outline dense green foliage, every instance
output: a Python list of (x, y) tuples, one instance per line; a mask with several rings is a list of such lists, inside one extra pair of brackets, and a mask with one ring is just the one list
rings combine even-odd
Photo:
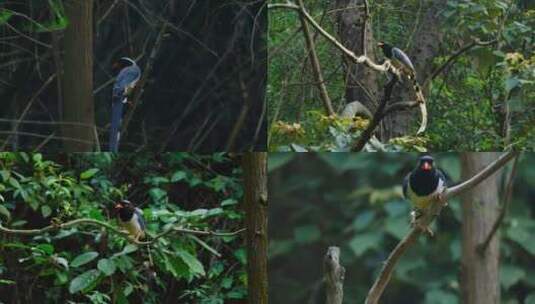
[[(170, 233), (156, 240), (149, 248), (145, 245), (136, 245), (124, 237), (102, 227), (85, 225), (79, 225), (33, 236), (0, 233), (0, 302), (9, 303), (88, 303), (230, 303), (246, 298), (245, 251), (241, 234), (226, 236), (207, 236), (179, 233)], [(239, 162), (225, 154), (201, 155), (183, 153), (161, 154), (79, 154), (48, 156), (39, 154), (13, 153), (0, 153), (0, 224), (11, 229), (36, 229), (81, 218), (95, 219), (118, 227), (113, 212), (114, 201), (127, 198), (144, 211), (149, 240), (157, 234), (174, 227), (221, 232), (231, 232), (243, 228), (243, 214), (237, 206), (243, 195)]]
[[(322, 276), (322, 260), (328, 246), (341, 246), (341, 263), (346, 269), (344, 292), (345, 303), (362, 303), (385, 259), (399, 241), (409, 230), (409, 217), (410, 205), (401, 198), (401, 182), (405, 174), (413, 168), (417, 155), (400, 153), (361, 153), (357, 154), (333, 153), (303, 154), (275, 153), (270, 155), (269, 163), (270, 169), (269, 187), (270, 195), (270, 292), (272, 303), (324, 303), (319, 287)], [(450, 304), (461, 303), (459, 285), (461, 246), (461, 213), (460, 202), (457, 197), (448, 204), (432, 227), (436, 235), (432, 238), (422, 237), (400, 260), (380, 303), (417, 303)], [(535, 253), (535, 230), (534, 179), (535, 154), (524, 154), (519, 161), (510, 208), (500, 229), (500, 282), (503, 304), (535, 303), (535, 274), (532, 270)], [(460, 182), (459, 154), (443, 153), (435, 155), (438, 165), (446, 171), (454, 182)], [(501, 185), (505, 184), (504, 178), (510, 171), (510, 164), (501, 176)]]
[[(424, 136), (415, 139), (410, 133), (404, 141), (411, 145), (396, 145), (394, 141), (384, 148), (388, 150), (412, 149), (412, 144), (434, 151), (457, 150), (500, 151), (511, 145), (532, 151), (535, 147), (535, 135), (532, 127), (535, 122), (535, 56), (533, 52), (535, 40), (532, 34), (535, 29), (535, 9), (525, 1), (511, 0), (466, 1), (450, 0), (437, 18), (437, 22), (444, 22), (440, 28), (442, 39), (439, 54), (433, 60), (433, 68), (438, 68), (452, 55), (475, 39), (486, 42), (497, 38), (497, 43), (483, 47), (474, 47), (456, 59), (453, 64), (432, 81), (426, 91), (429, 115), (429, 126)], [(282, 9), (271, 9), (269, 16), (268, 44), (270, 48), (268, 92), (269, 104), (269, 143), (271, 151), (283, 151), (291, 149), (293, 143), (311, 150), (333, 151), (348, 150), (347, 139), (360, 137), (360, 129), (343, 129), (344, 136), (340, 135), (336, 120), (329, 129), (320, 127), (325, 123), (316, 115), (309, 115), (315, 111), (324, 111), (312, 74), (298, 15), (295, 11)], [(373, 37), (377, 41), (387, 41), (412, 54), (414, 34), (420, 24), (422, 16), (428, 8), (430, 1), (395, 1), (369, 0)], [(315, 34), (316, 48), (329, 94), (338, 113), (346, 104), (345, 95), (346, 87), (342, 53), (319, 34)], [(327, 31), (339, 39), (335, 1), (311, 0), (305, 2), (307, 10)], [(301, 134), (297, 139), (293, 133), (281, 132), (281, 124), (299, 125)], [(510, 131), (506, 131), (507, 118), (506, 111), (511, 117)], [(383, 56), (378, 49), (374, 54), (381, 61)], [(317, 136), (317, 129), (323, 130), (322, 136)], [(284, 3), (285, 1), (274, 0), (270, 3)], [(385, 76), (380, 76), (380, 82), (384, 82)]]

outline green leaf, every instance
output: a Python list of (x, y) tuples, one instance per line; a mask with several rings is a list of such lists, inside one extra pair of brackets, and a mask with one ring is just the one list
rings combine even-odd
[(186, 172), (182, 171), (176, 171), (171, 178), (171, 182), (177, 182), (182, 180), (186, 178), (187, 176)]
[(3, 279), (0, 279), (0, 285), (4, 284), (5, 285), (12, 285), (16, 283), (15, 281)]
[(2, 25), (7, 22), (8, 22), (11, 17), (13, 16), (13, 12), (6, 9), (1, 9), (0, 12), (0, 25)]
[(505, 290), (508, 290), (509, 288), (517, 283), (526, 276), (526, 275), (525, 271), (521, 268), (516, 266), (508, 265), (502, 265), (501, 269), (500, 270), (500, 282), (502, 286), (503, 286)]
[(98, 261), (97, 268), (105, 274), (103, 275), (109, 276), (116, 272), (116, 265), (114, 261), (110, 259), (104, 259), (106, 258), (102, 259), (101, 259)]
[(88, 263), (95, 259), (99, 255), (98, 252), (90, 251), (92, 252), (87, 252), (77, 256), (71, 263), (71, 266), (74, 267), (78, 267), (80, 266)]
[(237, 204), (239, 202), (235, 199), (227, 199), (221, 202), (221, 204), (222, 208), (224, 206), (228, 206)]
[(456, 295), (452, 293), (448, 292), (438, 289), (433, 289), (431, 290), (426, 292), (425, 299), (423, 302), (427, 304), (458, 304), (459, 302)]
[(38, 163), (42, 161), (42, 154), (38, 153), (34, 154), (33, 154), (32, 158), (34, 162), (37, 162)]
[(72, 280), (69, 287), (69, 292), (72, 294), (83, 290), (87, 291), (96, 283), (100, 276), (100, 271), (96, 270), (97, 269), (92, 269), (81, 274)]
[(93, 177), (96, 173), (100, 171), (101, 170), (97, 168), (93, 168), (88, 170), (87, 170), (80, 174), (80, 178), (83, 180), (89, 179)]
[(358, 235), (351, 240), (349, 244), (350, 247), (356, 256), (360, 256), (364, 253), (369, 250), (378, 248), (382, 240), (383, 236), (381, 233), (367, 233), (365, 234)]
[(133, 252), (137, 251), (137, 246), (132, 244), (129, 244), (125, 246), (122, 251), (113, 255), (113, 257), (118, 257), (124, 255), (126, 255)]
[(521, 83), (518, 78), (513, 77), (506, 79), (506, 88), (507, 92), (509, 92), (516, 87)]
[(375, 211), (371, 210), (366, 210), (358, 215), (354, 220), (352, 224), (355, 230), (360, 231), (358, 230), (362, 230), (372, 223), (372, 222), (375, 218)]
[(7, 221), (10, 221), (11, 217), (9, 210), (4, 206), (2, 205), (0, 205), (0, 215), (3, 215)]
[(160, 188), (153, 188), (149, 190), (149, 194), (153, 201), (157, 203), (163, 200), (167, 196), (167, 192), (164, 190)]
[(20, 184), (19, 183), (15, 178), (11, 177), (9, 179), (9, 184), (13, 187), (17, 189), (21, 188), (20, 187)]
[(203, 276), (205, 275), (205, 271), (203, 266), (201, 262), (193, 255), (186, 251), (182, 250), (178, 250), (177, 252), (176, 250), (176, 255), (181, 258), (183, 262), (187, 265), (192, 273), (197, 274)]
[(45, 205), (41, 206), (41, 212), (43, 217), (46, 218), (50, 216), (52, 212), (52, 210), (49, 206)]
[(306, 226), (301, 226), (294, 229), (294, 237), (298, 243), (309, 243), (317, 240), (321, 237), (321, 233), (319, 229), (316, 225), (304, 225)]

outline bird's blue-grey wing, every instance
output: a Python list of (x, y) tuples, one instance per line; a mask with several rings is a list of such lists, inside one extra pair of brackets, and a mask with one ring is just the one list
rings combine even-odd
[(408, 199), (408, 190), (410, 174), (411, 173), (407, 174), (403, 180), (402, 188), (403, 192), (403, 195), (405, 199)]
[(450, 185), (452, 181), (450, 177), (446, 172), (439, 168), (436, 169), (438, 177), (444, 181), (444, 185), (446, 186)]
[(408, 68), (414, 72), (415, 72), (415, 69), (411, 61), (407, 55), (401, 50), (398, 48), (393, 48), (392, 51), (393, 57), (404, 65)]
[(134, 211), (137, 216), (138, 220), (140, 226), (142, 231), (144, 231), (146, 226), (145, 221), (143, 215), (143, 211), (141, 209), (137, 208), (136, 207), (135, 211)]
[(123, 68), (118, 75), (116, 79), (115, 83), (113, 87), (113, 95), (114, 99), (122, 99), (125, 91), (125, 88), (129, 86), (133, 83), (139, 80), (140, 76), (141, 76), (141, 72), (138, 66), (128, 66), (130, 67)]

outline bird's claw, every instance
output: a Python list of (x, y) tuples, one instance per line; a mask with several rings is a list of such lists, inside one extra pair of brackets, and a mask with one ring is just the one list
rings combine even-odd
[(430, 227), (421, 223), (420, 220), (420, 218), (421, 214), (418, 214), (418, 212), (414, 210), (410, 213), (411, 218), (410, 223), (411, 227), (419, 229), (422, 232), (429, 235), (431, 237), (435, 236), (434, 235), (434, 234)]

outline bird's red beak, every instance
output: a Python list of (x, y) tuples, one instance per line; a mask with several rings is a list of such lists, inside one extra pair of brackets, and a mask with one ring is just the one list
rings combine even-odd
[(377, 45), (379, 47), (383, 47), (384, 45), (384, 43), (382, 42), (378, 42)]
[(422, 167), (421, 167), (424, 171), (428, 171), (432, 169), (432, 167), (428, 162), (424, 162), (422, 165)]
[(116, 204), (114, 208), (117, 210), (121, 209), (124, 207), (120, 204)]

